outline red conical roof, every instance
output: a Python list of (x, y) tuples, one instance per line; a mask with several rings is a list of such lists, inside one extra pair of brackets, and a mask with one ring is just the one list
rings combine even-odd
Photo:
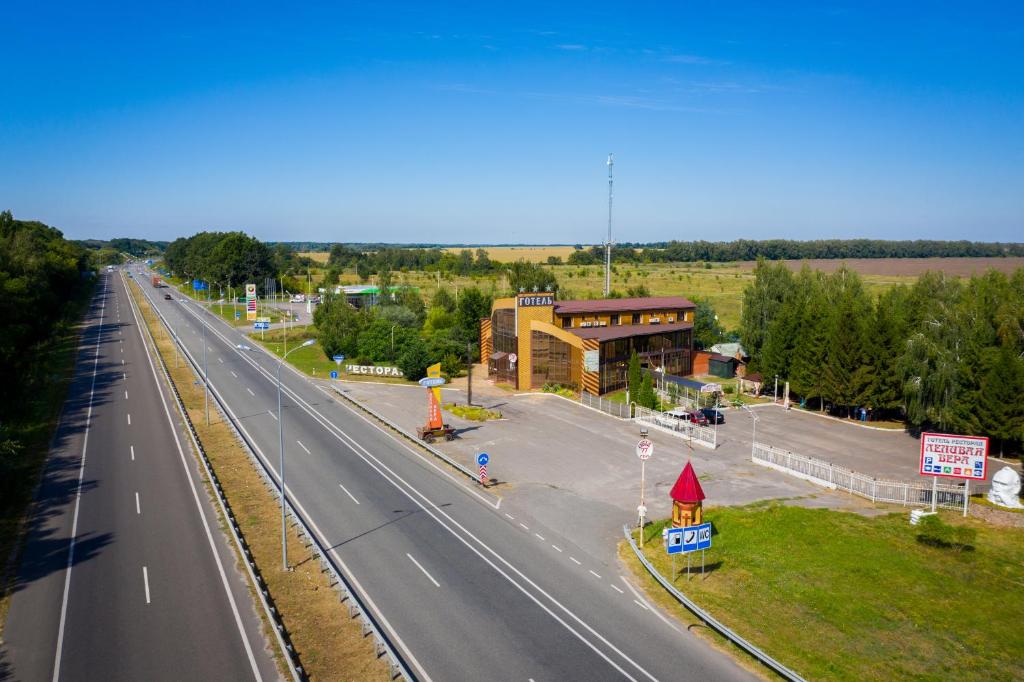
[(670, 492), (672, 499), (679, 502), (690, 503), (694, 503), (702, 501), (705, 497), (705, 495), (689, 460)]

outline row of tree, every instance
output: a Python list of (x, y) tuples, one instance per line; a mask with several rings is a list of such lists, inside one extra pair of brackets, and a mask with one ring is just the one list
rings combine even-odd
[(1024, 439), (1024, 268), (1009, 277), (994, 270), (966, 281), (936, 273), (926, 273), (912, 286), (895, 286), (873, 300), (858, 274), (844, 267), (829, 275), (805, 268), (795, 275), (783, 264), (760, 261), (755, 270), (755, 280), (745, 290), (741, 329), (744, 346), (751, 355), (751, 370), (790, 382), (791, 390), (805, 402), (844, 414), (860, 406), (871, 411), (874, 417), (903, 417), (911, 427), (989, 436), (1016, 449)]
[(192, 279), (198, 279), (225, 287), (237, 287), (246, 283), (255, 283), (262, 290), (266, 278), (277, 278), (285, 274), (297, 275), (310, 265), (310, 260), (299, 257), (287, 244), (277, 244), (272, 248), (257, 239), (242, 232), (201, 232), (189, 237), (178, 238), (169, 244), (164, 251), (164, 263), (174, 273)]

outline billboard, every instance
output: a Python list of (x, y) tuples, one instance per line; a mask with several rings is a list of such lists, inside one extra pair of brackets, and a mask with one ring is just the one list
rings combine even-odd
[(924, 475), (966, 479), (971, 480), (985, 480), (987, 468), (988, 437), (930, 433), (923, 433), (921, 437), (920, 474)]
[(246, 300), (246, 317), (247, 321), (255, 321), (257, 317), (257, 309), (256, 288), (256, 284), (245, 284)]

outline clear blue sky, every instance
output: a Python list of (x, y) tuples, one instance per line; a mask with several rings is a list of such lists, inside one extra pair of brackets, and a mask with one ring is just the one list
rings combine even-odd
[(203, 229), (242, 229), (269, 240), (567, 243), (600, 241), (606, 228), (606, 153), (616, 153), (615, 237), (620, 241), (708, 238), (925, 238), (1024, 241), (1024, 6), (1021, 2), (792, 4), (749, 2), (482, 3), (427, 7), (428, 3), (234, 3), (221, 7), (187, 1), (171, 3), (5, 3), (0, 10), (0, 208), (55, 225), (73, 238), (127, 236), (169, 239)]

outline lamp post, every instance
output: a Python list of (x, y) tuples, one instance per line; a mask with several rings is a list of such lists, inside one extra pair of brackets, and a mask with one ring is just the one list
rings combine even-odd
[(278, 411), (279, 439), (279, 460), (281, 488), (280, 492), (282, 528), (282, 566), (285, 571), (289, 570), (287, 558), (286, 513), (285, 463), (284, 452), (281, 377), (281, 369), (288, 354), (300, 348), (310, 346), (316, 343), (316, 339), (309, 339), (282, 356), (277, 369)]
[(756, 439), (756, 426), (759, 418), (754, 412), (754, 411), (747, 406), (743, 404), (742, 409), (746, 410), (751, 416), (753, 420), (752, 431), (752, 456), (753, 458)]
[[(638, 515), (640, 531), (640, 546), (643, 547), (645, 519), (647, 510), (645, 504), (645, 466), (646, 460), (650, 455), (650, 449), (642, 453), (638, 445), (638, 454), (641, 460), (640, 504), (638, 507)], [(642, 445), (647, 438), (648, 432), (647, 427), (641, 427), (640, 431), (641, 441)], [(654, 449), (652, 444), (651, 449)]]
[(210, 426), (209, 405), (209, 388), (208, 373), (207, 354), (206, 331), (206, 322), (205, 318), (201, 317), (203, 332), (203, 362), (204, 366), (203, 370), (204, 382), (204, 404), (206, 425)]
[(392, 325), (391, 330), (391, 347), (392, 357), (394, 354), (394, 331), (397, 326), (398, 326), (397, 323)]
[(777, 403), (778, 385), (778, 375), (776, 374), (774, 378), (774, 395), (773, 402)]

